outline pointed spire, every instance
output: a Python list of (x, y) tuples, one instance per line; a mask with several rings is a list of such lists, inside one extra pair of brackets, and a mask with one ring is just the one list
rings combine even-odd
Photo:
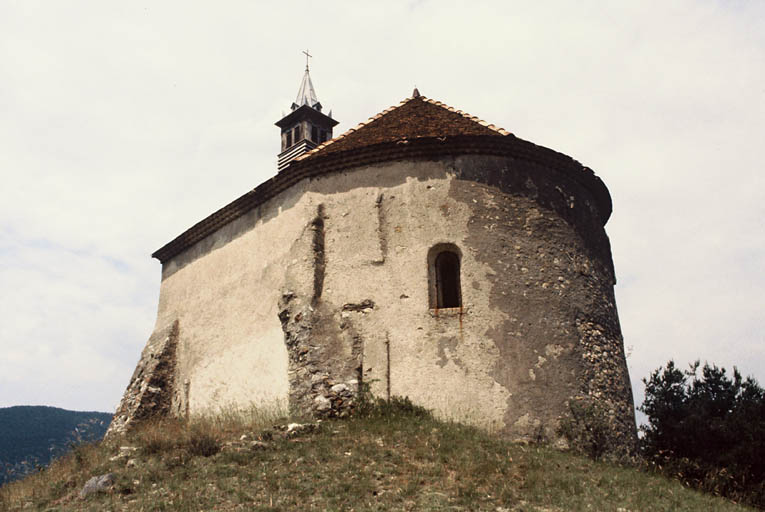
[(417, 98), (421, 96), (420, 92), (419, 91), (415, 85), (415, 87), (413, 91), (412, 96), (413, 98)]
[(304, 76), (301, 83), (295, 102), (292, 106), (292, 111), (304, 105), (321, 110), (321, 108), (310, 77), (308, 59), (311, 55), (306, 51), (302, 52), (306, 55), (306, 66)]

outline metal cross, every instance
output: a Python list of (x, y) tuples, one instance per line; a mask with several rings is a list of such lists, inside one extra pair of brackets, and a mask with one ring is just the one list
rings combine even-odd
[(308, 53), (308, 50), (301, 52), (304, 53), (306, 56), (306, 69), (308, 69), (308, 62), (309, 57), (311, 57), (313, 56)]

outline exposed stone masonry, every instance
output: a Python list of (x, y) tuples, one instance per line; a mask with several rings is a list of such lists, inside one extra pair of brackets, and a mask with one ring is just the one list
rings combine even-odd
[(317, 209), (317, 214), (312, 223), (313, 239), (314, 270), (313, 289), (313, 294), (312, 303), (316, 305), (321, 297), (325, 273), (326, 264), (324, 246), (325, 242), (324, 227), (324, 208), (321, 203)]
[[(574, 183), (564, 181), (548, 172), (516, 162), (511, 168), (505, 159), (480, 158), (454, 162), (459, 174), (471, 180), (453, 182), (452, 197), (473, 205), (468, 245), (480, 259), (492, 267), (495, 273), (490, 295), (493, 306), (506, 312), (507, 318), (503, 325), (488, 332), (502, 353), (494, 373), (498, 382), (515, 382), (516, 393), (508, 400), (506, 422), (518, 437), (530, 439), (540, 436), (549, 439), (557, 438), (557, 428), (571, 400), (589, 400), (608, 411), (613, 444), (631, 452), (636, 442), (632, 396), (613, 293), (614, 278), (609, 241), (597, 220), (597, 213), (589, 210), (588, 195)], [(473, 183), (474, 179), (495, 185), (489, 186)]]
[(626, 454), (633, 452), (636, 446), (634, 414), (632, 410), (632, 392), (626, 365), (621, 335), (599, 324), (584, 320), (579, 320), (577, 326), (581, 341), (579, 349), (585, 367), (581, 392), (573, 399), (600, 405), (600, 409), (608, 413), (606, 420), (611, 429), (614, 446), (621, 447)]
[(157, 331), (152, 335), (143, 351), (137, 366), (105, 436), (106, 438), (124, 433), (143, 419), (160, 417), (170, 414), (176, 386), (176, 353), (179, 330), (179, 324), (177, 320), (165, 329)]
[(313, 306), (292, 292), (284, 293), (279, 303), (279, 316), (284, 332), (289, 361), (289, 406), (292, 413), (314, 415), (320, 417), (344, 417), (350, 414), (356, 406), (362, 379), (362, 342), (349, 320), (349, 311), (361, 311), (364, 305), (352, 305), (349, 310), (334, 314), (323, 302)]
[[(313, 415), (321, 417), (345, 417), (356, 407), (362, 377), (363, 341), (352, 325), (351, 312), (362, 312), (375, 306), (371, 300), (335, 307), (322, 298), (326, 262), (324, 232), (326, 215), (324, 205), (319, 203), (316, 215), (293, 246), (291, 252), (296, 258), (288, 271), (288, 282), (294, 286), (282, 294), (279, 300), (278, 309), (288, 355), (289, 406), (292, 413)], [(309, 293), (301, 279), (305, 279), (311, 276), (312, 288)], [(303, 262), (312, 262), (309, 269)]]

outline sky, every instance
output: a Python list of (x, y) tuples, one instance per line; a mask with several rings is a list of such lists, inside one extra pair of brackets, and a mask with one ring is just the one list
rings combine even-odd
[(273, 124), (290, 108), (302, 78), (306, 48), (311, 52), (311, 76), (320, 101), (340, 123), (336, 135), (410, 96), (412, 89), (502, 127), (522, 138), (565, 153), (595, 170), (611, 191), (615, 210), (607, 225), (617, 277), (616, 297), (636, 402), (643, 401), (643, 377), (672, 358), (683, 368), (696, 359), (739, 370), (765, 384), (765, 172), (761, 151), (765, 143), (765, 2), (752, 0), (598, 1), (508, 1), (322, 2), (68, 1), (0, 0), (0, 407), (25, 404), (114, 412), (155, 322), (161, 266), (150, 254), (198, 221), (275, 174), (280, 132)]

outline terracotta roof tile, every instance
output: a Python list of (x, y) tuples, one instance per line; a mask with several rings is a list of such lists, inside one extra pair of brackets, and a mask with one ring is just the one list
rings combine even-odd
[(491, 135), (498, 136), (509, 135), (509, 132), (438, 101), (419, 96), (406, 99), (397, 105), (384, 110), (366, 121), (295, 159), (297, 161), (310, 159), (316, 156), (354, 149), (380, 143), (431, 137), (447, 137), (463, 135)]

